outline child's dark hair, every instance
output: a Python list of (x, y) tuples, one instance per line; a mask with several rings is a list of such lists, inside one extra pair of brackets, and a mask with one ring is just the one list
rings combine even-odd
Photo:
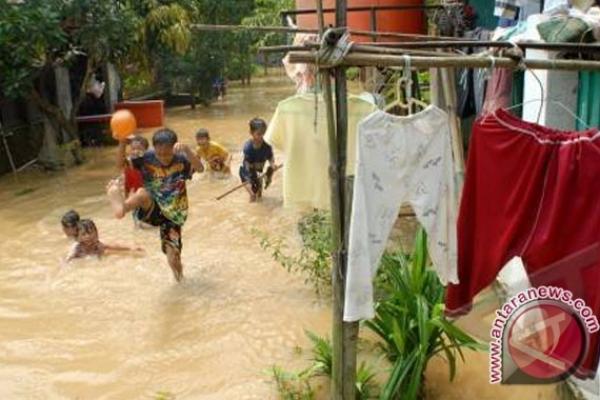
[(207, 129), (203, 128), (200, 128), (196, 133), (196, 139), (205, 138), (210, 139), (209, 132)]
[(131, 140), (132, 143), (138, 143), (142, 145), (146, 150), (149, 148), (149, 144), (148, 140), (144, 137), (143, 136), (135, 135)]
[(80, 217), (78, 213), (74, 210), (69, 210), (68, 212), (63, 215), (61, 219), (61, 223), (65, 228), (69, 228), (77, 226), (80, 221)]
[(263, 119), (257, 117), (250, 120), (249, 125), (250, 131), (251, 133), (256, 132), (260, 132), (264, 133), (265, 132), (267, 128), (267, 124), (266, 123)]
[(97, 233), (97, 228), (94, 222), (90, 219), (83, 219), (81, 220), (80, 220), (77, 226), (78, 226), (78, 231), (79, 233), (84, 232), (86, 233), (95, 232)]
[(160, 145), (174, 145), (178, 140), (176, 133), (170, 129), (165, 128), (157, 131), (153, 134), (152, 142), (153, 146)]

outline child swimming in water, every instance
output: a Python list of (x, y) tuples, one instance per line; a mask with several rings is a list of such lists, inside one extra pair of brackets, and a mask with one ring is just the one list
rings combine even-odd
[(79, 214), (74, 210), (70, 210), (66, 213), (65, 213), (61, 219), (61, 223), (63, 231), (67, 238), (74, 240), (76, 240), (78, 232), (77, 227), (80, 220)]
[(117, 245), (111, 245), (103, 243), (99, 239), (97, 228), (94, 222), (89, 219), (81, 219), (77, 226), (78, 232), (77, 237), (77, 241), (73, 246), (67, 258), (67, 261), (88, 256), (94, 256), (101, 257), (109, 252), (139, 251), (143, 250), (139, 247), (133, 248)]

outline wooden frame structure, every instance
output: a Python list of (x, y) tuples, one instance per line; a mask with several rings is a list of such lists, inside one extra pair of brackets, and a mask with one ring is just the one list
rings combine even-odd
[[(319, 44), (315, 43), (299, 46), (275, 46), (263, 48), (262, 52), (289, 52), (289, 61), (293, 63), (317, 63), (318, 73), (322, 81), (327, 121), (330, 162), (329, 168), (331, 193), (332, 237), (333, 246), (332, 255), (333, 264), (332, 271), (333, 304), (332, 341), (333, 358), (331, 400), (355, 400), (356, 362), (356, 347), (358, 335), (358, 323), (343, 322), (343, 307), (348, 248), (349, 219), (352, 205), (352, 179), (346, 177), (346, 151), (348, 124), (346, 69), (352, 66), (374, 66), (398, 68), (403, 67), (409, 62), (411, 66), (418, 68), (438, 68), (442, 70), (442, 83), (445, 88), (446, 102), (456, 95), (449, 78), (453, 68), (491, 68), (569, 70), (600, 70), (600, 61), (576, 59), (560, 60), (529, 59), (525, 57), (457, 55), (439, 50), (469, 47), (518, 48), (522, 50), (539, 49), (579, 54), (600, 53), (600, 44), (538, 43), (515, 44), (508, 42), (461, 40), (457, 38), (383, 32), (347, 30), (351, 34), (378, 37), (394, 37), (408, 41), (403, 42), (360, 44), (353, 45), (340, 62), (334, 65), (318, 59)], [(301, 10), (297, 13), (318, 12), (319, 30), (282, 27), (262, 27), (215, 25), (193, 25), (197, 29), (211, 31), (238, 31), (245, 30), (290, 33), (325, 33), (324, 13), (334, 11), (323, 9), (322, 0), (317, 0), (317, 10)], [(346, 28), (347, 24), (347, 0), (336, 0), (336, 27)], [(460, 138), (456, 132), (453, 136), (453, 152), (456, 159)], [(332, 90), (332, 85), (335, 89), (335, 99)], [(453, 111), (449, 112), (452, 119)]]

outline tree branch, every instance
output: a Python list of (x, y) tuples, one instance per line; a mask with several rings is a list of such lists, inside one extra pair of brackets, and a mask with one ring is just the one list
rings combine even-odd
[(73, 104), (70, 119), (74, 121), (79, 111), (80, 106), (84, 99), (87, 91), (88, 83), (97, 66), (94, 57), (88, 56), (86, 63), (86, 70), (78, 92), (78, 97), (75, 99), (73, 99)]
[(48, 116), (54, 119), (58, 122), (60, 126), (70, 131), (69, 122), (62, 111), (59, 107), (53, 104), (48, 100), (42, 96), (40, 94), (37, 89), (33, 88), (30, 93), (30, 97), (35, 104)]

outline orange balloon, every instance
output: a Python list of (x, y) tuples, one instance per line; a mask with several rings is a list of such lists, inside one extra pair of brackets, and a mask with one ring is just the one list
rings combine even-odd
[(131, 111), (125, 109), (119, 110), (114, 113), (111, 118), (110, 123), (113, 138), (117, 140), (123, 140), (132, 134), (133, 134), (137, 127), (137, 125), (135, 117)]

